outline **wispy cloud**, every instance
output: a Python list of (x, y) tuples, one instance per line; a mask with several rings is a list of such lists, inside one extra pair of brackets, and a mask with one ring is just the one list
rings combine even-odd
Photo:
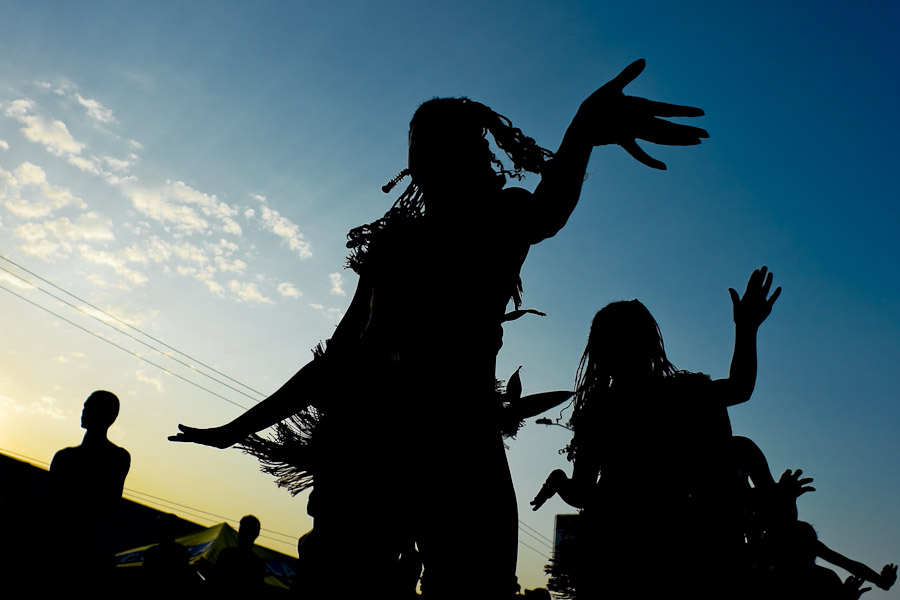
[(160, 393), (164, 391), (163, 385), (161, 380), (157, 378), (150, 377), (144, 374), (143, 370), (136, 370), (135, 373), (136, 380), (139, 382), (146, 383), (154, 387), (156, 391)]
[(45, 217), (51, 214), (54, 210), (63, 208), (71, 204), (83, 209), (87, 207), (86, 203), (74, 195), (68, 188), (52, 185), (48, 182), (44, 170), (39, 166), (29, 162), (22, 162), (13, 173), (0, 168), (0, 200), (4, 200), (4, 206), (12, 213), (18, 217), (25, 219), (36, 219)]
[(144, 286), (148, 281), (148, 276), (130, 268), (125, 264), (125, 260), (119, 256), (113, 253), (94, 249), (85, 244), (80, 244), (78, 249), (82, 258), (87, 261), (96, 264), (108, 267), (125, 281), (131, 285), (136, 286)]
[(309, 306), (322, 314), (326, 319), (333, 320), (339, 320), (343, 315), (343, 311), (339, 308), (327, 308), (323, 305), (316, 303), (310, 303)]
[(27, 222), (15, 228), (14, 232), (17, 237), (26, 243), (18, 247), (27, 254), (40, 257), (48, 260), (59, 255), (69, 255), (72, 251), (75, 242), (86, 242), (109, 241), (114, 239), (111, 220), (93, 212), (80, 215), (74, 222), (65, 217), (41, 222)]
[(229, 288), (239, 299), (239, 301), (260, 304), (265, 303), (270, 304), (274, 302), (271, 299), (263, 295), (254, 283), (241, 283), (232, 279), (229, 283)]
[(343, 288), (343, 284), (342, 273), (337, 272), (329, 274), (331, 285), (330, 293), (334, 295), (342, 296), (346, 296), (346, 293)]
[(289, 219), (283, 216), (277, 211), (262, 205), (261, 209), (260, 218), (265, 228), (272, 233), (281, 238), (287, 243), (290, 249), (297, 252), (300, 258), (304, 260), (312, 257), (311, 245), (304, 240), (304, 236), (299, 230), (299, 226), (294, 223)]
[(102, 123), (111, 123), (115, 121), (112, 110), (105, 107), (97, 101), (93, 99), (86, 99), (76, 92), (75, 96), (78, 102), (87, 109), (87, 114), (90, 118)]
[(39, 401), (32, 404), (33, 410), (38, 413), (59, 420), (66, 418), (65, 412), (58, 406), (58, 400), (50, 396), (42, 396)]
[(238, 210), (217, 199), (215, 195), (209, 195), (194, 189), (179, 180), (155, 187), (140, 186), (130, 183), (125, 186), (125, 191), (137, 211), (148, 218), (163, 224), (172, 224), (180, 231), (188, 233), (199, 233), (208, 230), (214, 222), (216, 228), (227, 234), (239, 236), (243, 233), (241, 227), (233, 218)]
[(294, 298), (298, 298), (302, 296), (302, 292), (295, 287), (291, 283), (283, 282), (277, 285), (277, 290), (282, 296), (287, 297)]
[(34, 102), (28, 99), (18, 99), (11, 102), (4, 111), (5, 115), (18, 121), (24, 125), (21, 130), (29, 140), (44, 145), (49, 152), (57, 156), (80, 153), (84, 145), (76, 141), (69, 131), (65, 123), (59, 120), (47, 120), (40, 116), (31, 113), (35, 107)]

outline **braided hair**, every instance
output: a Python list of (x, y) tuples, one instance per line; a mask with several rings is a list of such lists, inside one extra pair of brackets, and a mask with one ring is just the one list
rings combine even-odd
[[(410, 123), (410, 131), (415, 127), (419, 129), (442, 128), (446, 130), (467, 129), (483, 137), (490, 132), (497, 145), (512, 161), (512, 169), (508, 169), (491, 151), (491, 162), (502, 176), (520, 180), (524, 178), (524, 172), (541, 173), (546, 163), (553, 155), (550, 151), (540, 146), (531, 138), (527, 136), (506, 117), (497, 113), (484, 104), (464, 98), (435, 98), (424, 103), (417, 109)], [(347, 246), (350, 250), (346, 265), (359, 274), (371, 245), (395, 224), (409, 224), (424, 216), (425, 196), (413, 178), (410, 183), (383, 217), (373, 222), (349, 230)], [(381, 189), (388, 194), (402, 179), (411, 174), (410, 169), (404, 169)], [(518, 290), (513, 295), (518, 299)]]

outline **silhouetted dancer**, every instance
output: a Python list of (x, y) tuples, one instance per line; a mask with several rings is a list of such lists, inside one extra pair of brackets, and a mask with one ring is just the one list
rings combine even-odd
[(160, 514), (156, 520), (156, 536), (159, 543), (145, 550), (142, 571), (147, 597), (172, 598), (186, 598), (194, 591), (198, 582), (189, 565), (190, 556), (188, 549), (175, 541), (177, 518), (171, 514)]
[(215, 575), (218, 589), (230, 597), (252, 597), (262, 592), (266, 568), (264, 560), (253, 551), (254, 543), (259, 535), (261, 526), (259, 519), (253, 515), (246, 515), (240, 521), (238, 535), (238, 546), (227, 547), (221, 550), (216, 561)]
[[(707, 136), (704, 130), (658, 119), (662, 117), (703, 115), (700, 109), (659, 103), (624, 95), (622, 89), (644, 69), (643, 59), (634, 63), (583, 102), (554, 156), (486, 105), (463, 98), (434, 99), (421, 105), (410, 123), (408, 166), (383, 189), (388, 192), (407, 175), (412, 181), (383, 218), (350, 231), (348, 264), (360, 277), (354, 298), (326, 349), (270, 397), (227, 425), (210, 429), (184, 427), (172, 439), (224, 448), (240, 442), (264, 459), (292, 492), (316, 484), (315, 547), (323, 566), (306, 586), (313, 598), (323, 596), (336, 581), (347, 596), (385, 588), (406, 541), (414, 539), (422, 556), (431, 599), (477, 594), (497, 599), (514, 595), (518, 528), (515, 496), (500, 432), (500, 406), (494, 394), (496, 356), (502, 344), (502, 325), (508, 303), (521, 304), (520, 269), (531, 246), (559, 232), (578, 201), (592, 146), (618, 144), (648, 167), (666, 168), (638, 147), (635, 137), (659, 144), (694, 145)], [(534, 192), (506, 185), (508, 177), (520, 178), (525, 171), (542, 175)], [(287, 418), (274, 442), (247, 437)], [(513, 163), (508, 169), (494, 155), (485, 136), (488, 132)], [(361, 544), (361, 536), (376, 523), (382, 524), (377, 545)], [(458, 473), (468, 489), (482, 492), (478, 498), (460, 497)], [(461, 532), (477, 532), (478, 559), (472, 557), (471, 538)], [(456, 415), (482, 415), (461, 429)]]
[[(746, 511), (749, 517), (745, 531), (748, 568), (743, 583), (747, 585), (745, 597), (778, 598), (844, 598), (857, 596), (870, 588), (860, 589), (863, 581), (868, 581), (885, 590), (890, 589), (897, 580), (897, 565), (886, 564), (880, 573), (831, 549), (819, 539), (815, 530), (809, 523), (797, 520), (796, 499), (805, 493), (815, 491), (810, 485), (812, 478), (802, 478), (802, 470), (786, 470), (777, 483), (773, 479), (764, 455), (755, 443), (741, 436), (734, 436), (735, 457), (739, 465), (738, 471), (745, 484), (747, 479), (752, 480), (754, 486), (745, 485)], [(816, 558), (820, 558), (852, 574), (844, 583), (833, 571), (816, 564)]]
[(59, 520), (64, 539), (72, 540), (70, 554), (64, 560), (63, 568), (70, 567), (69, 581), (64, 584), (68, 589), (94, 589), (104, 584), (114, 565), (109, 529), (111, 518), (119, 504), (131, 461), (129, 453), (109, 440), (106, 433), (119, 414), (119, 400), (112, 392), (95, 390), (85, 401), (81, 418), (81, 427), (86, 430), (81, 445), (62, 449), (54, 455), (50, 467), (51, 504)]
[[(753, 591), (760, 597), (781, 599), (808, 598), (833, 598), (837, 599), (854, 598), (871, 588), (860, 589), (864, 581), (872, 582), (882, 589), (889, 590), (897, 580), (897, 567), (892, 564), (885, 565), (880, 573), (857, 561), (852, 560), (832, 550), (819, 540), (815, 530), (810, 524), (802, 521), (793, 521), (767, 531), (765, 535), (767, 553), (765, 562), (758, 566), (757, 586)], [(852, 574), (844, 582), (830, 569), (816, 564), (817, 557), (842, 568)]]
[[(560, 470), (553, 473), (532, 503), (535, 510), (556, 492), (570, 505), (585, 509), (573, 577), (579, 598), (593, 598), (602, 592), (629, 595), (630, 579), (640, 580), (644, 597), (671, 592), (674, 581), (687, 582), (693, 593), (711, 583), (710, 576), (725, 578), (743, 541), (730, 453), (732, 435), (727, 407), (747, 401), (753, 393), (757, 371), (756, 342), (758, 328), (768, 316), (782, 289), (776, 289), (769, 298), (772, 276), (764, 266), (752, 273), (742, 298), (731, 288), (735, 326), (735, 348), (728, 379), (712, 380), (705, 374), (679, 371), (668, 361), (658, 325), (646, 307), (637, 300), (610, 303), (596, 314), (578, 370), (573, 413), (569, 422), (574, 437), (566, 449), (574, 468), (571, 480)], [(647, 573), (641, 556), (651, 554), (661, 557), (653, 574)], [(684, 570), (703, 563), (703, 574)]]

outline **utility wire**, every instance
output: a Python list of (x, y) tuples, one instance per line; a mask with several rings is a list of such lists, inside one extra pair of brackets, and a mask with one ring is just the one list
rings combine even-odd
[(527, 530), (520, 525), (519, 530), (523, 533), (529, 536), (541, 544), (552, 550), (552, 546), (542, 539), (536, 535)]
[(218, 393), (188, 379), (112, 341), (44, 307), (20, 294), (0, 285), (1, 289), (66, 322), (130, 354), (135, 357), (172, 375), (198, 388), (216, 396), (229, 403), (245, 410), (249, 409), (248, 408)]
[(542, 540), (542, 542), (552, 547), (553, 541), (538, 531), (521, 520), (519, 520), (520, 527), (523, 526), (527, 528)]
[[(178, 507), (193, 517), (214, 523), (224, 521), (239, 523), (239, 519), (234, 519), (173, 501), (131, 488), (125, 487), (123, 491), (123, 497), (127, 493), (133, 500), (158, 506), (169, 509), (169, 504)], [(266, 536), (261, 537), (285, 544), (293, 544), (293, 540), (296, 540), (298, 536), (292, 535), (269, 529), (262, 528), (261, 531), (291, 539), (291, 542)], [(0, 452), (42, 465), (49, 466), (47, 462), (0, 447)], [(151, 499), (140, 497), (144, 496)]]
[[(220, 515), (199, 509), (163, 498), (144, 492), (128, 488), (123, 488), (133, 494), (138, 494), (182, 508), (191, 510), (215, 517), (218, 520), (224, 520), (236, 523), (239, 523), (239, 519), (236, 519)], [(261, 531), (265, 531), (270, 533), (279, 535), (290, 538), (296, 539), (297, 536), (282, 533), (271, 529), (261, 528)]]
[[(8, 258), (0, 253), (0, 258), (53, 287), (74, 298), (85, 305), (105, 315), (114, 320), (186, 358), (235, 383), (255, 393), (264, 398), (268, 395), (238, 381), (210, 366), (186, 354), (119, 318), (90, 303), (74, 294), (35, 273)], [(27, 281), (4, 268), (2, 269), (23, 280)], [(38, 289), (54, 297), (56, 297), (42, 289)], [(74, 307), (80, 310), (88, 314), (79, 307)], [(163, 353), (155, 348), (158, 352)], [(245, 395), (244, 392), (239, 392)]]
[[(175, 348), (136, 327), (92, 304), (2, 255), (0, 258), (104, 315), (221, 376), (265, 398), (265, 393), (260, 392)], [(122, 334), (212, 380), (258, 403), (259, 401), (246, 393), (199, 370), (195, 367), (163, 352), (159, 349), (114, 326), (100, 318), (36, 285), (0, 265), (0, 269), (25, 282), (60, 302), (104, 324)], [(79, 325), (9, 289), (1, 285), (2, 289), (70, 324), (178, 378), (245, 410), (245, 407), (221, 395), (179, 375), (96, 333)], [(132, 494), (138, 494), (179, 507), (184, 510), (190, 510), (228, 521), (237, 522), (236, 520), (157, 497), (147, 493), (125, 488)], [(519, 530), (551, 549), (553, 543), (545, 536), (519, 519)], [(294, 536), (263, 528), (263, 531), (290, 538)], [(542, 552), (519, 540), (520, 544), (542, 556)], [(191, 515), (212, 522), (216, 520), (198, 515)], [(287, 542), (266, 536), (261, 536), (283, 543)], [(12, 454), (33, 460), (20, 454), (9, 452)], [(159, 506), (165, 506), (154, 501)]]
[(548, 558), (545, 553), (536, 549), (524, 542), (520, 540), (518, 540), (519, 545), (521, 545), (533, 551), (542, 557), (546, 559), (548, 559)]
[[(258, 404), (259, 400), (251, 396), (245, 392), (215, 378), (208, 374), (201, 371), (194, 366), (164, 352), (158, 348), (118, 328), (95, 315), (91, 314), (82, 308), (63, 299), (36, 285), (4, 267), (0, 266), (0, 270), (4, 271), (36, 288), (37, 290), (78, 311), (109, 327), (115, 331), (178, 363), (215, 382), (243, 395)], [(102, 313), (114, 318), (116, 318), (106, 313)]]

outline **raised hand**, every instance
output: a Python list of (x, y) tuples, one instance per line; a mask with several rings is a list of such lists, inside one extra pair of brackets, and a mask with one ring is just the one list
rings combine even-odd
[(772, 307), (781, 293), (781, 287), (776, 288), (769, 298), (768, 294), (772, 284), (773, 274), (766, 271), (768, 267), (764, 266), (752, 272), (744, 294), (741, 298), (733, 288), (728, 288), (733, 304), (734, 323), (740, 326), (749, 326), (757, 329), (771, 312)]
[(224, 426), (211, 428), (195, 428), (179, 424), (178, 426), (180, 433), (168, 437), (168, 441), (193, 443), (210, 446), (221, 449), (227, 448), (240, 441), (228, 428)]
[(778, 482), (778, 486), (788, 495), (794, 498), (798, 497), (805, 493), (815, 491), (815, 488), (809, 485), (813, 480), (813, 478), (801, 478), (802, 470), (798, 468), (795, 472), (789, 469), (783, 473)]
[(861, 588), (864, 581), (862, 578), (851, 575), (844, 581), (841, 597), (845, 599), (850, 600), (858, 600), (862, 594), (871, 590), (871, 587)]
[(898, 569), (897, 565), (891, 564), (887, 564), (882, 569), (879, 580), (874, 582), (880, 588), (884, 590), (889, 590), (897, 580), (897, 573)]
[(704, 115), (704, 111), (698, 108), (670, 104), (624, 95), (623, 89), (642, 72), (646, 63), (641, 58), (627, 67), (617, 76), (590, 95), (580, 106), (576, 119), (579, 126), (584, 128), (592, 145), (619, 144), (634, 158), (652, 168), (666, 170), (666, 164), (651, 157), (635, 142), (639, 139), (657, 144), (681, 146), (700, 144), (702, 138), (709, 138), (708, 133), (704, 129), (670, 122), (659, 117), (696, 117)]

